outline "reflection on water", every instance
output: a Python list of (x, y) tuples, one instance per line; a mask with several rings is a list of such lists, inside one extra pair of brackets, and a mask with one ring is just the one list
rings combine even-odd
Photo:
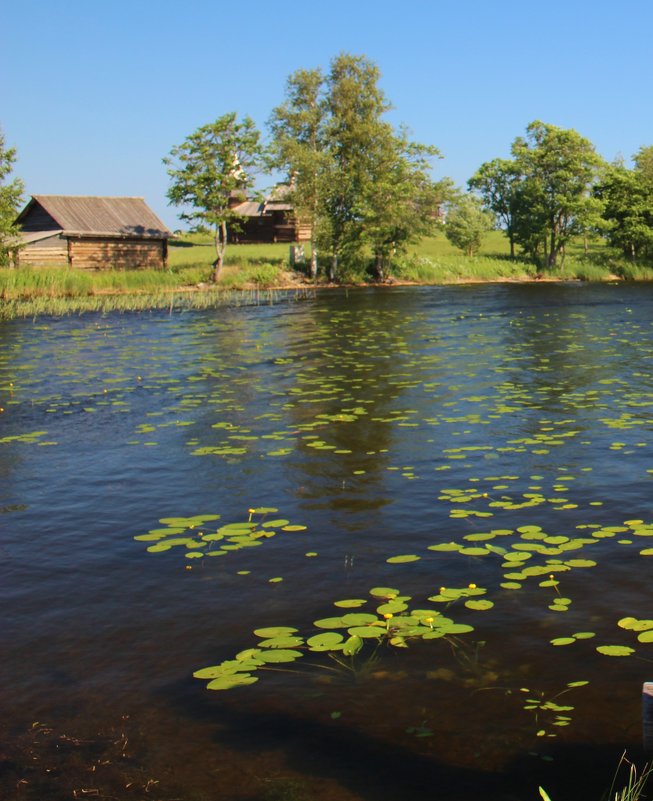
[[(539, 782), (556, 799), (568, 797), (589, 764), (600, 796), (623, 749), (639, 753), (641, 682), (650, 678), (651, 646), (617, 621), (650, 617), (651, 432), (653, 287), (554, 285), (427, 288), (331, 292), (295, 305), (177, 314), (110, 315), (7, 323), (0, 326), (0, 598), (2, 605), (0, 684), (5, 790), (36, 798), (69, 798), (85, 789), (120, 798), (156, 790), (161, 798), (262, 799), (459, 799), (533, 797)], [(370, 588), (395, 587), (421, 609), (444, 587), (467, 587), (471, 582), (484, 589), (489, 608), (442, 604), (443, 613), (474, 627), (472, 634), (362, 651), (354, 678), (322, 653), (304, 657), (288, 671), (264, 672), (252, 686), (211, 694), (191, 673), (256, 645), (255, 628), (284, 624), (309, 637), (315, 620), (338, 614), (332, 604), (339, 599), (367, 599), (365, 611), (375, 611)], [(194, 556), (182, 545), (156, 553), (135, 537), (161, 528), (160, 519), (220, 514), (212, 529), (248, 519), (248, 509), (263, 506), (307, 530), (272, 530), (253, 547), (226, 548), (220, 557)], [(597, 649), (610, 644), (634, 650), (628, 658), (605, 657)], [(388, 563), (397, 554), (420, 557), (412, 562)]]

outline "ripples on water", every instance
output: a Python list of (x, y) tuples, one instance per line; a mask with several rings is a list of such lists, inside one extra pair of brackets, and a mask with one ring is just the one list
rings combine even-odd
[[(595, 781), (599, 798), (623, 750), (639, 754), (641, 682), (650, 678), (651, 646), (616, 624), (622, 617), (649, 618), (652, 604), (645, 532), (623, 521), (653, 522), (651, 504), (652, 286), (547, 285), (337, 291), (295, 304), (206, 312), (131, 314), (11, 322), (0, 327), (0, 600), (2, 604), (0, 695), (5, 745), (4, 785), (19, 798), (67, 798), (93, 788), (122, 799), (135, 791), (172, 799), (322, 799), (527, 798), (543, 783), (556, 801)], [(262, 674), (258, 684), (221, 693), (208, 691), (191, 674), (256, 644), (253, 629), (277, 624), (293, 626), (308, 637), (314, 620), (335, 614), (334, 600), (367, 597), (372, 586), (394, 586), (423, 608), (441, 586), (465, 587), (471, 582), (486, 589), (493, 608), (476, 612), (457, 602), (446, 613), (475, 630), (453, 641), (418, 642), (407, 649), (383, 648), (357, 679), (317, 668)], [(308, 527), (217, 558), (186, 559), (183, 547), (152, 554), (135, 537), (158, 527), (160, 518), (219, 513), (219, 525), (247, 519), (249, 507), (274, 506), (281, 517)], [(468, 536), (503, 530), (491, 543), (525, 549), (534, 542), (517, 531), (528, 525), (548, 536), (595, 541), (557, 554), (534, 552), (523, 566), (581, 559), (596, 563), (556, 573), (560, 585), (540, 587), (547, 576), (523, 577), (512, 590), (501, 555), (429, 550), (428, 546), (452, 542), (464, 548), (484, 543)], [(590, 682), (563, 695), (569, 725), (553, 727), (554, 713), (524, 709), (528, 697), (546, 700), (580, 679)], [(595, 647), (613, 643), (636, 649), (628, 659), (602, 656)], [(596, 635), (561, 647), (549, 642), (580, 631)], [(555, 596), (571, 599), (566, 612), (550, 609)], [(390, 565), (389, 556), (418, 555), (419, 561)]]

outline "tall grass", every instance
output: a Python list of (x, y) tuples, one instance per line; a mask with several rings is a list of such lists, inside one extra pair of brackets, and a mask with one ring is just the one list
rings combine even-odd
[(193, 266), (169, 271), (143, 269), (139, 270), (114, 270), (86, 271), (69, 268), (27, 267), (0, 269), (0, 298), (7, 300), (30, 298), (80, 297), (111, 292), (149, 292), (193, 285), (208, 279), (209, 275), (206, 269)]
[(103, 313), (166, 310), (171, 314), (193, 309), (204, 309), (260, 305), (270, 305), (283, 302), (291, 302), (303, 300), (314, 295), (314, 290), (308, 288), (292, 290), (281, 290), (264, 288), (245, 290), (222, 290), (210, 289), (193, 292), (177, 292), (107, 295), (97, 295), (70, 297), (36, 297), (28, 299), (14, 299), (0, 303), (0, 320), (35, 317), (45, 315), (58, 317), (93, 312)]

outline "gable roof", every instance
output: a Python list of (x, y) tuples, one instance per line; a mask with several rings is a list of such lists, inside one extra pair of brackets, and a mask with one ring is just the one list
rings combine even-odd
[(292, 188), (287, 184), (277, 184), (271, 191), (262, 201), (245, 199), (233, 206), (233, 211), (239, 215), (245, 217), (261, 217), (273, 211), (288, 211), (292, 212), (294, 208), (287, 198)]
[[(66, 196), (59, 195), (34, 195), (15, 221), (24, 231), (47, 230), (58, 230), (65, 235), (98, 235), (120, 237), (154, 238), (159, 239), (170, 237), (171, 233), (147, 205), (143, 198), (131, 197)], [(30, 216), (35, 219), (30, 223)]]

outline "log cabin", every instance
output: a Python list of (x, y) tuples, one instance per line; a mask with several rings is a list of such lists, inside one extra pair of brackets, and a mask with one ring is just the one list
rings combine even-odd
[(307, 242), (311, 239), (311, 226), (298, 218), (291, 203), (286, 199), (291, 187), (286, 184), (280, 184), (262, 201), (235, 198), (231, 207), (241, 218), (241, 222), (232, 229), (231, 238), (233, 242), (247, 244), (280, 242), (284, 243)]
[(167, 267), (168, 239), (172, 234), (140, 197), (118, 197), (34, 195), (16, 219), (16, 224), (20, 230), (20, 247), (15, 258), (18, 265), (49, 266), (67, 266), (83, 269), (126, 269), (149, 268), (163, 269)]

